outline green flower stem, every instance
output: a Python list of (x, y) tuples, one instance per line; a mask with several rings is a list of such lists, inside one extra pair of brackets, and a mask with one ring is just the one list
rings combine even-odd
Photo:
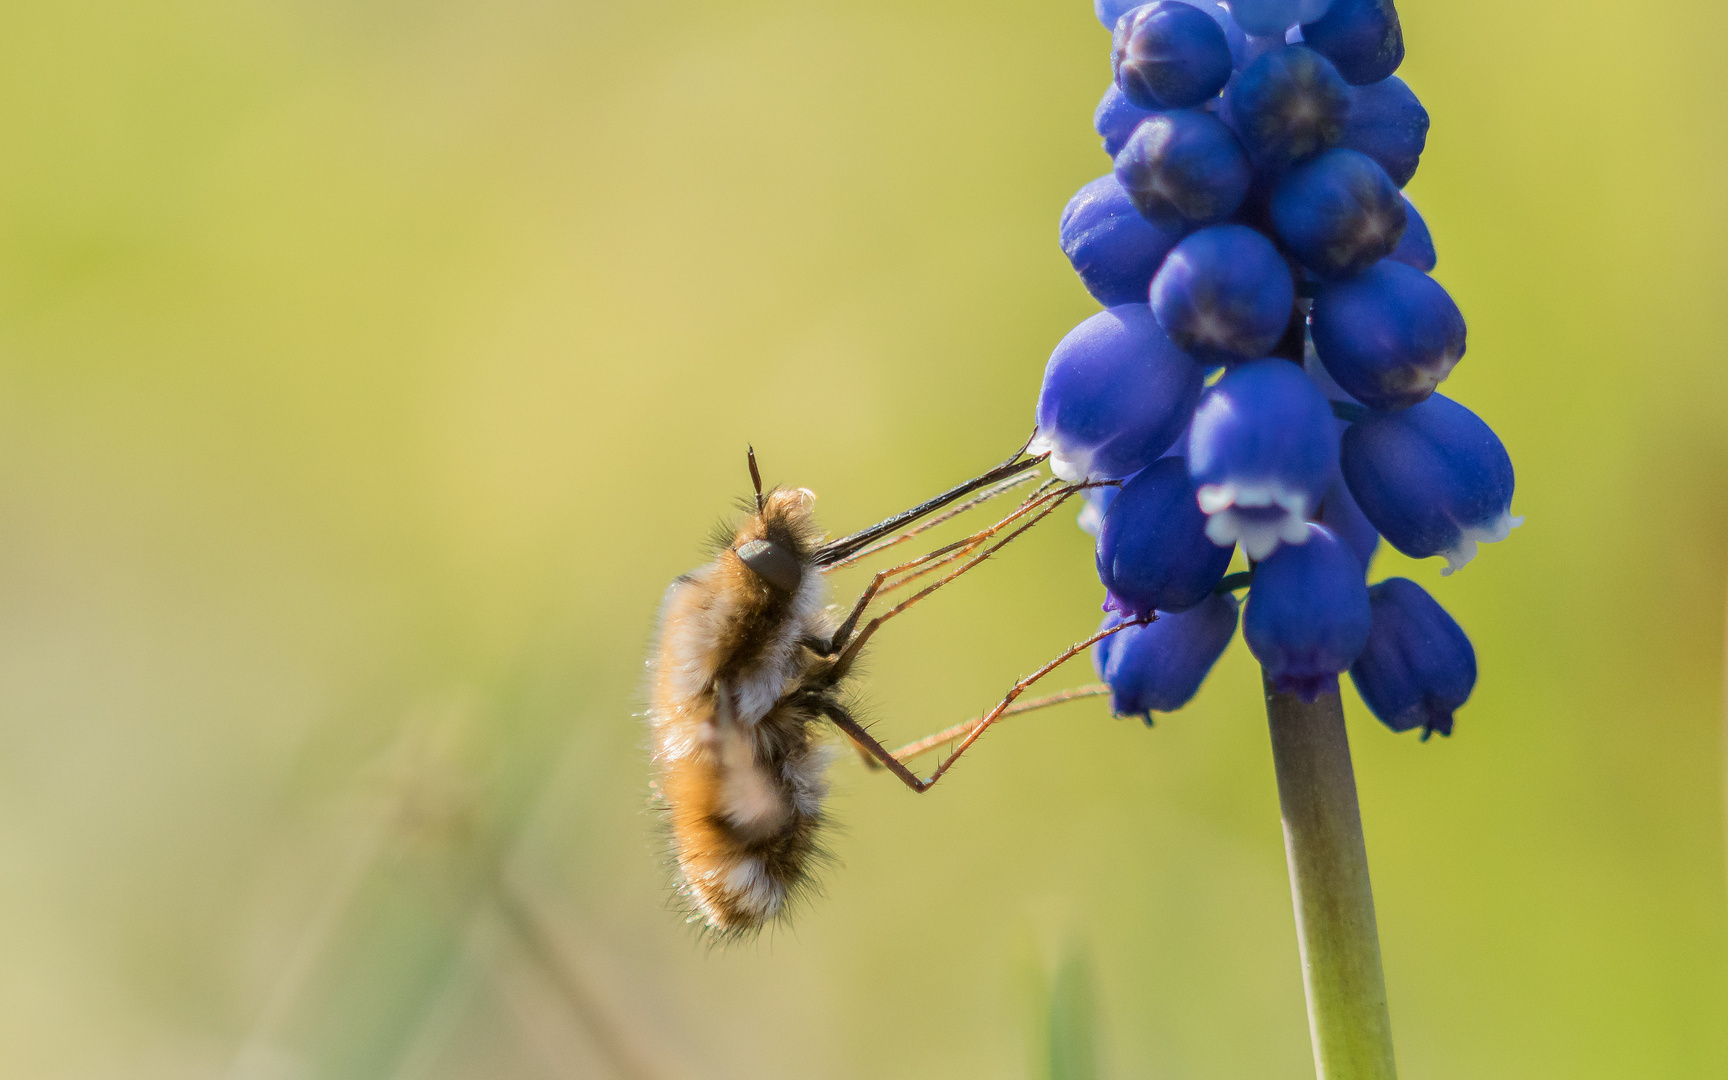
[(1336, 693), (1306, 705), (1293, 695), (1274, 692), (1268, 678), (1265, 691), (1318, 1080), (1394, 1080), (1396, 1074), (1390, 1024), (1366, 853), (1342, 707)]

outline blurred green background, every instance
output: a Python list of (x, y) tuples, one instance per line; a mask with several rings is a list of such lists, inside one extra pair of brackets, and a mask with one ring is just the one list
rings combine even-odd
[[(819, 902), (755, 944), (710, 950), (667, 907), (640, 723), (643, 659), (660, 593), (747, 484), (742, 448), (753, 440), (771, 480), (813, 487), (835, 532), (863, 525), (999, 459), (1025, 435), (1044, 357), (1092, 307), (1054, 244), (1067, 195), (1107, 167), (1088, 120), (1108, 76), (1105, 35), (1084, 2), (607, 3), (544, 0), (66, 0), (0, 10), (0, 1076), (25, 1078), (1008, 1077), (1037, 1074), (1041, 1040), (1094, 1029), (1098, 1076), (1204, 1078), (1313, 1075), (1258, 676), (1238, 641), (1195, 705), (1148, 731), (1089, 702), (1007, 724), (923, 799), (845, 759), (835, 767), (836, 867)], [(1723, 5), (1404, 0), (1408, 79), (1435, 119), (1413, 194), (1440, 244), (1439, 276), (1471, 319), (1471, 352), (1449, 389), (1498, 428), (1519, 467), (1522, 529), (1455, 578), (1383, 555), (1376, 574), (1409, 573), (1435, 590), (1475, 638), (1483, 677), (1451, 741), (1393, 737), (1347, 695), (1403, 1076), (1408, 1079), (1728, 1075), (1728, 952), (1720, 688), (1728, 518), (1727, 75)], [(971, 715), (1097, 621), (1088, 539), (1063, 519), (877, 639), (866, 701), (886, 732), (909, 739)]]

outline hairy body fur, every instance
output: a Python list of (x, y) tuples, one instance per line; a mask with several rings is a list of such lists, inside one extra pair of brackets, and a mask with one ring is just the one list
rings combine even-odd
[[(711, 563), (675, 581), (666, 596), (651, 671), (650, 725), (654, 760), (676, 856), (680, 891), (712, 929), (721, 933), (749, 932), (782, 914), (820, 856), (817, 835), (822, 825), (828, 754), (819, 737), (824, 716), (840, 708), (836, 688), (845, 673), (824, 647), (834, 633), (814, 555), (821, 537), (812, 517), (813, 494), (803, 489), (772, 491), (759, 512), (746, 519)], [(802, 572), (790, 592), (770, 585), (737, 554), (740, 547), (765, 539), (792, 555)]]

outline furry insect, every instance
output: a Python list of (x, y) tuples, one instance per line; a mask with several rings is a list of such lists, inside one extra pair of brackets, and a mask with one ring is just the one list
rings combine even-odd
[[(877, 573), (843, 620), (826, 605), (824, 574), (886, 549), (1030, 480), (1044, 456), (1026, 457), (1024, 447), (1001, 465), (901, 514), (826, 544), (813, 516), (814, 494), (805, 489), (763, 489), (753, 450), (748, 460), (755, 493), (752, 510), (723, 540), (715, 560), (673, 582), (664, 602), (651, 668), (650, 726), (658, 791), (669, 823), (681, 894), (711, 931), (724, 935), (753, 932), (784, 913), (819, 861), (828, 754), (822, 738), (829, 723), (846, 735), (871, 765), (887, 768), (917, 793), (931, 787), (992, 722), (1004, 716), (1103, 691), (1095, 686), (1013, 706), (1025, 687), (1120, 626), (1079, 643), (1015, 686), (991, 713), (891, 753), (850, 716), (842, 691), (866, 642), (882, 624), (979, 564), (1087, 485), (1045, 482), (1001, 521), (952, 544)], [(946, 571), (914, 595), (858, 627), (872, 599), (938, 571)], [(927, 779), (916, 776), (904, 762), (956, 738), (960, 743)]]

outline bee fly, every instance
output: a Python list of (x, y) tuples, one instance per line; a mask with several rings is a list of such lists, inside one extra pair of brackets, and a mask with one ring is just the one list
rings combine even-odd
[[(1027, 456), (1024, 447), (1002, 464), (917, 506), (853, 534), (826, 542), (813, 517), (814, 494), (806, 489), (763, 489), (753, 449), (748, 457), (755, 498), (741, 524), (724, 532), (716, 559), (673, 582), (664, 601), (651, 670), (650, 724), (658, 793), (668, 819), (682, 896), (711, 930), (722, 935), (749, 933), (784, 913), (819, 861), (828, 754), (822, 738), (827, 723), (839, 728), (872, 766), (885, 767), (917, 793), (928, 790), (991, 723), (1004, 716), (1105, 691), (1097, 686), (1014, 705), (1016, 697), (1043, 675), (1128, 622), (1076, 644), (1032, 675), (1017, 682), (997, 707), (980, 718), (891, 752), (851, 717), (841, 691), (867, 641), (883, 624), (982, 562), (1088, 485), (1045, 481), (1003, 519), (952, 544), (877, 573), (842, 620), (826, 605), (824, 574), (884, 550), (1007, 491), (1030, 483), (1047, 455)], [(940, 571), (940, 577), (860, 627), (861, 616), (875, 597)], [(959, 745), (924, 779), (904, 762), (955, 739)]]

